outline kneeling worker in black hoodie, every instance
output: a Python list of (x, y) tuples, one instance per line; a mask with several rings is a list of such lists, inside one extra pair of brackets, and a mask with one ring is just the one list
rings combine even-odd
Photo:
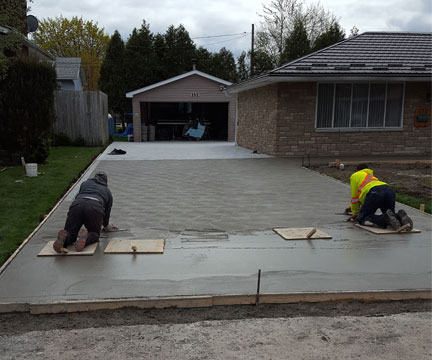
[[(113, 202), (113, 197), (107, 185), (108, 180), (107, 175), (103, 172), (97, 172), (95, 177), (87, 180), (82, 183), (79, 191), (69, 209), (64, 229), (58, 232), (57, 239), (53, 245), (54, 250), (58, 253), (62, 252), (62, 249), (74, 243), (76, 251), (82, 251), (87, 246), (99, 241), (100, 232), (102, 227), (104, 231), (114, 231), (118, 228), (109, 224), (110, 214)], [(86, 229), (80, 230), (83, 224)]]

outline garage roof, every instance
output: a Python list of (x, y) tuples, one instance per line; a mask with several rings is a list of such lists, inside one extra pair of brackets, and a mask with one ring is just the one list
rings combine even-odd
[(229, 91), (236, 92), (277, 82), (286, 81), (325, 81), (338, 79), (351, 80), (371, 80), (395, 78), (407, 81), (430, 81), (432, 68), (432, 33), (375, 32), (366, 32), (290, 62), (282, 66), (232, 87)]
[(182, 74), (154, 84), (135, 90), (126, 93), (126, 98), (131, 98), (135, 95), (140, 93), (145, 92), (158, 87), (177, 81), (190, 76), (197, 75), (227, 86), (233, 85), (232, 83), (224, 80), (205, 73), (197, 70), (192, 70), (192, 71)]

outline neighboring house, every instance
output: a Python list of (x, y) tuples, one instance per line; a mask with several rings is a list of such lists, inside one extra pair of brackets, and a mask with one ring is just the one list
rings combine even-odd
[(194, 70), (134, 91), (128, 92), (125, 97), (132, 98), (133, 114), (134, 141), (161, 140), (171, 140), (183, 137), (185, 127), (190, 122), (199, 122), (206, 127), (205, 139), (235, 141), (236, 98), (225, 93), (224, 89), (232, 83), (194, 69)]
[[(55, 57), (32, 42), (26, 38), (27, 37), (20, 33), (18, 33), (22, 40), (22, 55), (27, 56), (35, 57), (41, 60), (50, 62), (54, 65)], [(6, 26), (0, 26), (0, 36), (8, 34), (13, 31), (16, 31), (11, 28)]]
[(305, 155), (332, 156), (405, 154), (410, 155), (431, 155), (431, 109), (432, 33), (411, 33), (367, 32), (288, 63), (274, 70), (228, 88), (229, 93), (238, 95), (237, 143), (241, 146), (269, 154), (283, 156), (301, 156)]
[(81, 58), (73, 58), (55, 57), (56, 64), (57, 80), (60, 90), (81, 91), (86, 87), (86, 82), (84, 70), (82, 63)]

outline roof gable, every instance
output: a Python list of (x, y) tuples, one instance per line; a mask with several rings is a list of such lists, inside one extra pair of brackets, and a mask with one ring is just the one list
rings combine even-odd
[(56, 57), (56, 68), (57, 76), (58, 80), (75, 80), (79, 79), (80, 75), (81, 67), (81, 58), (70, 58)]
[(213, 76), (197, 70), (192, 70), (192, 71), (179, 75), (157, 83), (126, 93), (126, 98), (132, 98), (134, 95), (151, 90), (161, 86), (163, 86), (190, 76), (197, 75), (215, 82), (228, 86), (232, 85), (232, 83), (222, 79)]

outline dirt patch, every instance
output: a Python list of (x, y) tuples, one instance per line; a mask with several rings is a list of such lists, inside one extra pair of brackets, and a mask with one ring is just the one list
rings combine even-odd
[(217, 306), (209, 308), (196, 308), (140, 309), (128, 308), (116, 310), (105, 310), (77, 313), (32, 315), (28, 313), (16, 313), (0, 314), (0, 336), (25, 333), (31, 331), (43, 331), (57, 329), (65, 330), (146, 324), (150, 325), (159, 324), (185, 324), (203, 321), (226, 320), (236, 320), (254, 318), (271, 318), (324, 317), (355, 316), (380, 317), (394, 314), (407, 313), (428, 312), (432, 311), (432, 302), (428, 300), (409, 300), (411, 301), (357, 302), (333, 302), (311, 303), (281, 304), (264, 304), (257, 306), (246, 305), (232, 306)]
[[(408, 195), (415, 198), (422, 198), (432, 201), (432, 178), (431, 165), (419, 163), (415, 164), (385, 163), (371, 163), (368, 167), (374, 171), (374, 176), (390, 185), (399, 193)], [(352, 173), (354, 173), (357, 165), (345, 165), (343, 170), (325, 165), (313, 165), (309, 168), (331, 177), (341, 180), (342, 182), (349, 183), (349, 179)]]

